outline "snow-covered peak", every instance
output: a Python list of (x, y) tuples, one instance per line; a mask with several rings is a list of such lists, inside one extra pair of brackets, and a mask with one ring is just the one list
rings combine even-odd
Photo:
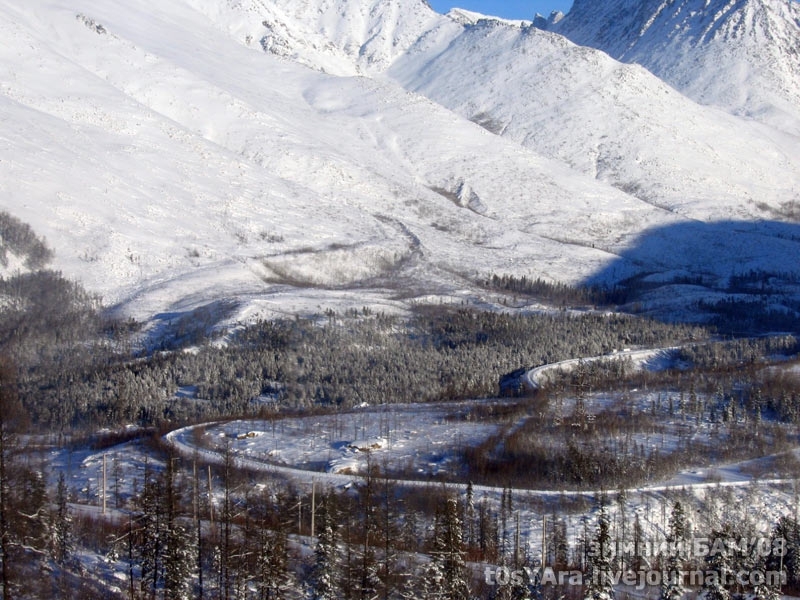
[[(781, 0), (613, 0), (601, 3), (591, 0), (576, 0), (572, 9), (559, 25), (557, 30), (581, 45), (599, 46), (613, 56), (623, 58), (638, 46), (679, 38), (687, 44), (695, 46), (715, 40), (749, 40), (753, 44), (782, 44), (796, 38), (800, 21), (800, 11), (796, 2)], [(787, 49), (798, 47), (791, 43)]]
[[(429, 97), (494, 132), (548, 156), (562, 160), (584, 173), (613, 184), (664, 210), (693, 218), (727, 219), (730, 214), (757, 218), (756, 202), (769, 195), (777, 198), (793, 196), (794, 186), (800, 184), (800, 167), (788, 157), (798, 149), (795, 140), (770, 139), (771, 129), (695, 104), (639, 66), (623, 65), (599, 51), (572, 44), (563, 37), (532, 28), (518, 29), (486, 23), (466, 30), (435, 56), (413, 56), (400, 62), (389, 72), (410, 89)], [(760, 187), (781, 187), (776, 196)]]
[(756, 118), (800, 135), (800, 4), (792, 0), (612, 0), (600, 3), (590, 0), (576, 0), (572, 10), (563, 20), (545, 28), (565, 35), (577, 44), (601, 49), (617, 59), (643, 65), (655, 74), (699, 102), (720, 106), (732, 112)]
[(445, 15), (452, 20), (462, 25), (473, 25), (479, 21), (489, 18), (485, 14), (458, 8), (453, 8)]
[(539, 29), (548, 30), (561, 21), (564, 17), (564, 13), (560, 11), (552, 11), (548, 18), (538, 13), (536, 14), (533, 21), (533, 25)]
[(327, 35), (335, 45), (358, 59), (360, 65), (384, 67), (411, 46), (438, 16), (424, 0), (271, 0), (273, 4), (292, 17), (307, 24), (316, 25), (317, 30)]
[(433, 11), (425, 0), (186, 0), (216, 23), (225, 26), (249, 45), (259, 44), (264, 51), (291, 58), (305, 64), (331, 73), (345, 75), (381, 71), (417, 41), (436, 21), (445, 18)]
[(449, 11), (446, 16), (457, 23), (466, 26), (474, 25), (481, 21), (494, 21), (516, 26), (522, 26), (531, 22), (524, 20), (510, 20), (473, 11), (458, 8), (454, 8)]

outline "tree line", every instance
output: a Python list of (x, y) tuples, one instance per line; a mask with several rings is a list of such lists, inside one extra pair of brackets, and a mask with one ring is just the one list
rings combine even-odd
[[(313, 407), (339, 410), (362, 404), (401, 403), (497, 396), (499, 379), (509, 371), (577, 356), (600, 354), (629, 345), (655, 346), (673, 344), (705, 335), (696, 328), (648, 321), (625, 316), (550, 314), (526, 315), (482, 312), (478, 310), (420, 307), (409, 317), (333, 315), (259, 322), (230, 335), (224, 347), (204, 343), (191, 352), (156, 352), (136, 359), (121, 353), (120, 329), (95, 329), (97, 342), (84, 344), (68, 357), (62, 351), (44, 366), (29, 367), (20, 380), (20, 395), (35, 424), (57, 431), (69, 431), (83, 427), (111, 427), (131, 423), (143, 426), (182, 423), (235, 415), (252, 415), (260, 409), (256, 397), (271, 396), (283, 410), (306, 410)], [(196, 390), (195, 398), (176, 399), (177, 389), (190, 386)]]
[[(794, 425), (800, 422), (800, 379), (789, 366), (797, 351), (797, 341), (792, 335), (685, 346), (675, 352), (672, 359), (677, 368), (658, 371), (634, 370), (621, 358), (580, 363), (575, 369), (553, 377), (548, 385), (492, 414), (481, 415), (481, 420), (491, 419), (502, 425), (498, 433), (462, 452), (467, 477), (483, 484), (502, 485), (513, 480), (517, 486), (544, 489), (615, 487), (639, 485), (668, 478), (682, 469), (789, 452), (798, 442)], [(780, 469), (786, 473), (796, 464), (787, 453)]]
[[(13, 453), (5, 453), (6, 481), (15, 485), (3, 491), (0, 516), (17, 515), (2, 521), (2, 598), (46, 597), (173, 599), (201, 598), (235, 600), (251, 598), (357, 600), (368, 598), (407, 599), (610, 599), (623, 596), (628, 575), (636, 586), (642, 581), (663, 600), (679, 600), (694, 590), (722, 600), (754, 597), (767, 600), (800, 590), (800, 525), (791, 511), (754, 515), (744, 507), (764, 504), (756, 485), (737, 498), (731, 488), (712, 488), (700, 493), (678, 488), (648, 499), (624, 488), (597, 496), (592, 506), (563, 506), (566, 497), (534, 505), (509, 487), (499, 495), (476, 491), (470, 483), (457, 490), (433, 483), (424, 494), (404, 490), (375, 463), (347, 489), (256, 480), (254, 474), (236, 468), (229, 453), (221, 465), (211, 467), (162, 451), (136, 475), (135, 491), (105, 515), (77, 509), (76, 493), (60, 474), (55, 490), (46, 488), (47, 475)], [(779, 572), (780, 578), (742, 580), (729, 574)], [(87, 571), (86, 555), (103, 557), (102, 570)], [(703, 573), (697, 580), (676, 575), (691, 572)], [(645, 578), (644, 572), (657, 573), (658, 581)]]

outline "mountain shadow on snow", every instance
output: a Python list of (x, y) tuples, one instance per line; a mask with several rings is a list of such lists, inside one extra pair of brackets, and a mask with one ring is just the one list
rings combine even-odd
[(723, 331), (746, 334), (770, 331), (799, 331), (800, 325), (800, 225), (775, 221), (722, 221), (709, 223), (689, 221), (681, 223), (649, 229), (605, 268), (586, 279), (583, 285), (617, 290), (627, 309), (673, 320), (700, 319), (718, 326)]

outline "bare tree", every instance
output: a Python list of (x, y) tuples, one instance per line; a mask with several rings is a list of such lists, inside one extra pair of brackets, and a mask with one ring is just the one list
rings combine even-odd
[(12, 518), (13, 514), (10, 479), (14, 454), (17, 449), (17, 442), (15, 434), (21, 430), (25, 422), (24, 414), (17, 393), (16, 373), (12, 363), (7, 356), (0, 356), (0, 559), (2, 563), (0, 570), (0, 589), (4, 600), (13, 598), (12, 573), (12, 556), (14, 542), (12, 532)]

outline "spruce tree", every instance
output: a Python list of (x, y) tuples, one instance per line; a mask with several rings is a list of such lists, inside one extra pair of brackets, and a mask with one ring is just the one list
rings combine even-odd
[(554, 514), (551, 524), (551, 533), (548, 541), (548, 545), (551, 549), (553, 565), (556, 569), (564, 569), (568, 566), (570, 549), (567, 537), (567, 527), (566, 522), (562, 519), (556, 518)]
[(358, 585), (359, 591), (358, 596), (360, 600), (373, 600), (377, 598), (381, 583), (378, 574), (379, 567), (377, 561), (374, 548), (376, 535), (380, 524), (380, 519), (378, 519), (376, 502), (378, 478), (378, 470), (373, 464), (368, 454), (366, 472), (362, 484), (358, 489), (362, 521), (361, 535), (363, 539), (360, 552)]
[(480, 551), (481, 559), (490, 562), (496, 560), (498, 553), (499, 542), (498, 537), (498, 528), (492, 512), (489, 507), (486, 496), (481, 499), (479, 507), (478, 518), (478, 546)]
[(676, 501), (671, 512), (667, 540), (670, 551), (662, 574), (663, 578), (661, 583), (660, 600), (679, 600), (687, 593), (683, 583), (683, 567), (686, 556), (684, 546), (687, 535), (687, 525), (685, 512), (680, 501)]
[(380, 525), (380, 534), (383, 550), (383, 562), (380, 574), (383, 587), (383, 596), (384, 600), (388, 599), (391, 591), (396, 587), (397, 583), (399, 565), (397, 548), (396, 544), (400, 533), (398, 523), (401, 517), (401, 509), (398, 505), (396, 487), (394, 481), (389, 474), (388, 465), (383, 465), (382, 481)]
[(476, 514), (474, 498), (474, 487), (472, 481), (469, 481), (466, 489), (464, 519), (464, 538), (465, 544), (468, 550), (473, 550), (476, 545)]
[(294, 582), (292, 574), (289, 568), (288, 541), (288, 530), (285, 523), (279, 523), (276, 528), (271, 534), (268, 542), (270, 547), (266, 593), (262, 598), (272, 600), (282, 600), (287, 597), (288, 592), (293, 588)]
[(441, 562), (433, 555), (430, 561), (425, 566), (422, 572), (421, 595), (414, 588), (407, 591), (405, 597), (414, 599), (423, 598), (426, 600), (444, 600), (446, 597), (446, 582)]
[(522, 576), (520, 582), (512, 584), (512, 600), (541, 600), (542, 596), (542, 590), (540, 572), (535, 571), (530, 565), (522, 570)]
[(712, 530), (711, 539), (715, 541), (705, 559), (707, 574), (703, 586), (705, 597), (709, 600), (730, 600), (731, 594), (726, 584), (731, 578), (734, 568), (734, 550), (728, 546), (727, 541), (736, 537), (736, 532), (731, 524), (726, 524), (722, 528)]
[(779, 590), (763, 581), (754, 587), (753, 594), (753, 600), (781, 600), (782, 596)]
[(181, 496), (176, 476), (175, 463), (177, 459), (170, 458), (167, 463), (167, 467), (164, 478), (165, 495), (163, 500), (164, 524), (164, 539), (165, 543), (164, 556), (164, 594), (165, 600), (183, 600), (190, 598), (190, 579), (192, 572), (194, 560), (192, 549), (192, 541), (188, 529), (179, 518), (179, 513)]
[(800, 524), (793, 518), (786, 516), (782, 516), (778, 521), (773, 532), (773, 541), (779, 540), (783, 543), (784, 557), (772, 556), (772, 561), (771, 568), (776, 569), (782, 567), (786, 574), (786, 581), (791, 585), (795, 586), (800, 584)]
[(446, 600), (467, 600), (469, 596), (469, 586), (467, 582), (462, 533), (462, 525), (459, 515), (459, 510), (456, 498), (451, 496), (445, 500), (444, 506), (435, 519), (434, 528), (434, 537), (432, 541), (431, 562), (425, 573), (427, 586), (440, 590), (432, 597)]
[(591, 544), (591, 550), (588, 554), (588, 582), (584, 588), (584, 600), (613, 600), (614, 596), (613, 582), (611, 576), (611, 557), (612, 553), (610, 531), (610, 521), (606, 508), (606, 498), (601, 498), (596, 532)]
[(63, 565), (69, 561), (74, 550), (74, 544), (72, 530), (72, 518), (68, 504), (68, 493), (64, 473), (60, 472), (56, 490), (55, 505), (55, 509), (53, 517), (51, 557), (56, 564)]
[(260, 521), (255, 537), (255, 546), (252, 550), (254, 555), (255, 577), (254, 581), (259, 600), (284, 600), (294, 583), (289, 567), (288, 540), (289, 523), (291, 518), (289, 505), (284, 498), (279, 498), (274, 508), (274, 523), (270, 522), (270, 516), (267, 510), (267, 501), (265, 497)]
[(46, 489), (45, 476), (42, 471), (26, 468), (21, 472), (15, 493), (18, 499), (17, 517), (21, 547), (33, 552), (38, 557), (47, 554), (50, 547), (51, 531), (49, 500)]
[(0, 593), (3, 598), (10, 598), (13, 593), (13, 572), (12, 563), (14, 562), (18, 541), (15, 537), (13, 529), (14, 514), (13, 497), (14, 482), (12, 481), (15, 468), (15, 457), (18, 446), (17, 434), (22, 430), (25, 417), (17, 392), (17, 385), (15, 369), (11, 360), (7, 355), (0, 355), (0, 563)]
[(152, 471), (150, 465), (146, 462), (142, 495), (140, 500), (142, 513), (139, 519), (141, 540), (136, 546), (139, 555), (141, 578), (140, 584), (144, 595), (155, 598), (157, 589), (161, 586), (163, 579), (164, 519), (161, 502), (163, 492), (162, 479)]
[[(760, 554), (757, 548), (754, 548), (753, 555), (753, 569), (752, 574), (758, 572), (761, 576), (761, 580), (754, 585), (753, 594), (753, 600), (781, 600), (782, 596), (781, 591), (781, 580), (776, 582), (767, 577), (770, 571), (777, 571), (780, 567), (780, 552), (771, 543), (770, 548), (774, 549), (769, 556), (764, 556)], [(774, 570), (771, 566), (772, 561), (777, 558), (778, 560), (778, 565)], [(778, 575), (782, 578), (782, 573)]]
[(338, 538), (333, 511), (332, 495), (328, 495), (320, 507), (318, 514), (320, 525), (314, 556), (314, 561), (308, 593), (309, 600), (339, 600), (339, 591)]

